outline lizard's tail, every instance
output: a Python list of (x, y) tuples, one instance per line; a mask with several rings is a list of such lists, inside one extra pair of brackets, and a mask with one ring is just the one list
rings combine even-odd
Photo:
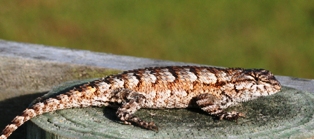
[(15, 117), (11, 122), (11, 124), (7, 125), (1, 134), (0, 139), (6, 139), (19, 127), (27, 121), (36, 116), (48, 112), (52, 112), (52, 111), (64, 109), (78, 107), (87, 107), (92, 105), (89, 100), (91, 99), (83, 96), (88, 96), (93, 93), (97, 90), (95, 88), (83, 86), (85, 87), (81, 88), (83, 90), (79, 90), (79, 91), (75, 89), (65, 94), (61, 94), (53, 98), (49, 98), (42, 101), (43, 102), (38, 102), (34, 104), (28, 108), (23, 111), (21, 115)]
[(27, 109), (25, 110), (24, 110), (20, 116), (16, 116), (11, 122), (11, 124), (7, 125), (3, 131), (2, 132), (2, 136), (1, 134), (0, 139), (5, 139), (11, 135), (12, 133), (13, 132), (20, 126), (30, 119), (36, 116), (37, 115), (38, 115), (35, 111), (34, 109)]

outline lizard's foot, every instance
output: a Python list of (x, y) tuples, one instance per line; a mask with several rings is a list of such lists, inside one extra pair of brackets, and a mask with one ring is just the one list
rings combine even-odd
[(145, 129), (156, 131), (158, 131), (158, 127), (156, 126), (154, 122), (148, 122), (144, 121), (137, 117), (131, 114), (126, 112), (123, 112), (120, 110), (117, 111), (117, 116), (118, 116), (120, 120), (124, 122), (124, 124), (131, 124), (139, 126)]
[(131, 117), (128, 121), (130, 121), (130, 122), (135, 124), (141, 127), (149, 130), (158, 131), (158, 127), (156, 126), (154, 122), (146, 122), (142, 120), (135, 116)]
[(231, 112), (222, 112), (214, 115), (218, 117), (219, 117), (220, 120), (224, 120), (222, 119), (229, 120), (236, 120), (241, 117), (245, 117), (246, 116), (242, 113), (236, 112), (237, 111), (233, 111)]
[(125, 123), (126, 124), (131, 124), (136, 125), (149, 130), (158, 131), (158, 127), (156, 126), (154, 122), (148, 122), (144, 121), (137, 117), (133, 115), (136, 111), (140, 109), (142, 104), (144, 103), (146, 98), (145, 99), (144, 95), (128, 90), (118, 90), (120, 91), (116, 94), (117, 98), (120, 98), (124, 104), (120, 107), (118, 109), (116, 113), (119, 119)]
[(196, 97), (196, 103), (201, 109), (209, 114), (218, 117), (221, 121), (222, 119), (229, 120), (236, 120), (241, 117), (245, 117), (245, 115), (241, 113), (235, 111), (229, 112), (225, 112), (221, 107), (226, 103), (220, 99), (216, 96), (206, 93), (208, 94), (202, 94)]

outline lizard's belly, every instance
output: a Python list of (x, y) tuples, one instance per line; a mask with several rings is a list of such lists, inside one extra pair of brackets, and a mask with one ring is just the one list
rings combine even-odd
[(182, 108), (186, 108), (190, 106), (192, 99), (198, 94), (192, 93), (187, 93), (183, 91), (181, 92), (175, 92), (167, 91), (169, 92), (155, 93), (148, 93), (152, 95), (146, 95), (146, 99), (144, 105), (142, 105), (142, 108)]

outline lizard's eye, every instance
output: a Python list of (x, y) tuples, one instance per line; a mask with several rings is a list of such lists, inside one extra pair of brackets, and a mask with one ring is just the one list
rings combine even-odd
[(260, 79), (259, 75), (253, 72), (252, 71), (249, 75), (251, 76), (251, 80), (253, 77), (254, 81), (259, 81)]

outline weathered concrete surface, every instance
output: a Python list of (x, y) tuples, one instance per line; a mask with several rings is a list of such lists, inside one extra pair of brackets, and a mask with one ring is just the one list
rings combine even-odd
[(116, 55), (103, 53), (93, 52), (82, 50), (78, 50), (59, 48), (52, 47), (40, 45), (22, 43), (12, 42), (0, 40), (0, 55), (5, 56), (25, 58), (36, 59), (41, 60), (54, 61), (60, 63), (67, 63), (84, 65), (89, 66), (93, 66), (107, 68), (123, 70), (127, 70), (144, 67), (172, 65), (182, 65), (187, 63), (177, 62), (165, 61), (142, 58), (127, 56)]
[[(69, 80), (85, 79), (97, 77), (107, 74), (106, 68), (122, 70), (126, 70), (144, 67), (154, 66), (177, 65), (185, 65), (188, 63), (179, 63), (175, 62), (123, 56), (79, 50), (72, 50), (31, 44), (11, 42), (0, 40), (0, 101), (0, 112), (5, 114), (0, 115), (0, 128), (5, 126), (13, 117), (14, 115), (18, 114), (35, 98), (52, 89), (52, 87)], [(283, 86), (295, 88), (296, 90), (309, 92), (313, 94), (314, 90), (314, 81), (306, 79), (294, 78), (282, 76), (277, 76), (277, 77)], [(23, 138), (26, 134), (23, 129), (13, 134), (13, 138)]]

